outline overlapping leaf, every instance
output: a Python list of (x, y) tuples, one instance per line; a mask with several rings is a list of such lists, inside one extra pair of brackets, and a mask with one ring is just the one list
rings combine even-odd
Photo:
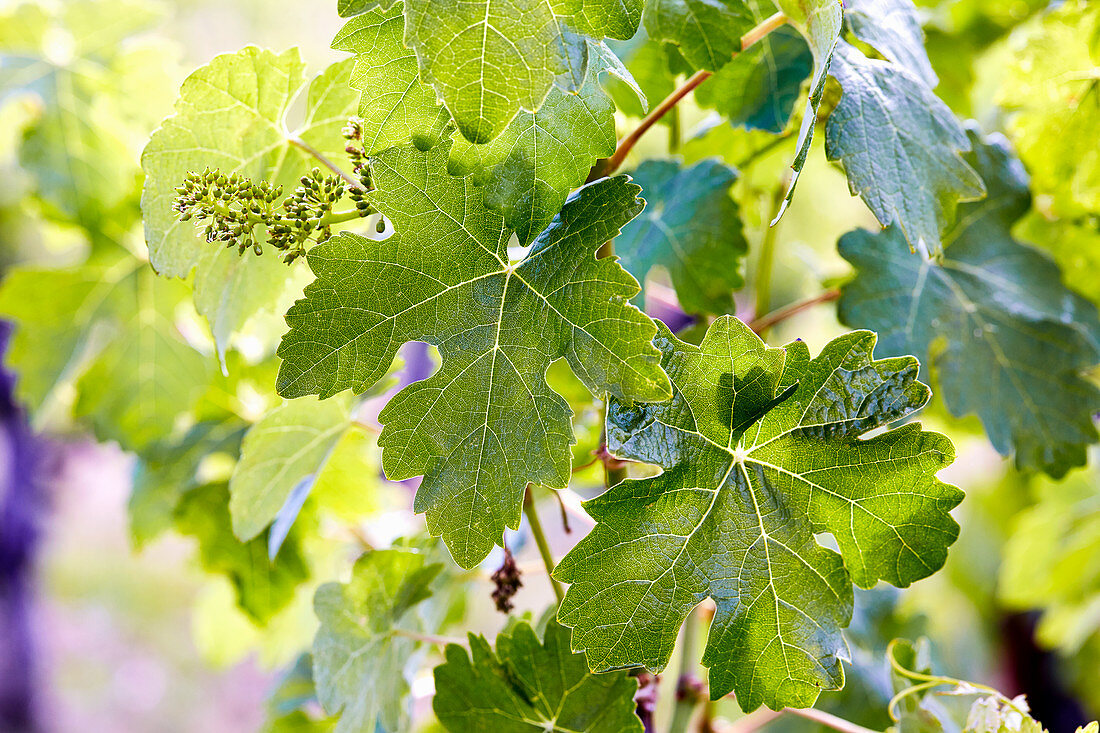
[(485, 188), (485, 205), (504, 214), (505, 224), (514, 230), (521, 244), (526, 245), (545, 228), (561, 208), (571, 190), (584, 183), (594, 163), (600, 158), (611, 156), (616, 147), (615, 106), (600, 85), (600, 74), (611, 74), (641, 94), (630, 75), (606, 45), (589, 41), (587, 72), (583, 85), (574, 93), (552, 88), (538, 112), (520, 112), (497, 139), (483, 145), (472, 145), (461, 139), (457, 140), (452, 150), (451, 172), (461, 174), (473, 173), (474, 181)]
[(871, 45), (888, 60), (908, 69), (928, 87), (933, 89), (938, 83), (938, 79), (932, 67), (924, 47), (924, 37), (918, 12), (912, 0), (849, 0), (845, 7), (845, 18), (853, 34), (859, 39)]
[(229, 483), (231, 498), (229, 507), (233, 520), (234, 533), (243, 540), (252, 539), (272, 522), (291, 494), (304, 482), (311, 485), (351, 422), (348, 400), (338, 399), (321, 402), (311, 399), (299, 399), (286, 402), (272, 410), (250, 428), (244, 439), (240, 457)]
[(748, 248), (741, 228), (739, 208), (728, 193), (737, 176), (737, 171), (709, 158), (687, 169), (672, 161), (646, 161), (631, 174), (635, 182), (641, 186), (646, 205), (644, 212), (625, 226), (616, 241), (616, 252), (625, 268), (642, 284), (653, 266), (666, 267), (681, 305), (688, 313), (728, 313), (734, 308), (732, 291), (744, 285), (739, 263)]
[(669, 389), (652, 344), (653, 322), (626, 301), (638, 292), (637, 283), (612, 259), (596, 260), (593, 253), (639, 211), (638, 188), (620, 176), (583, 187), (537, 239), (524, 261), (510, 264), (506, 254), (509, 233), (500, 216), (481, 205), (481, 190), (468, 178), (451, 177), (446, 171), (448, 144), (424, 152), (409, 148), (393, 148), (372, 160), (374, 205), (391, 220), (397, 233), (382, 242), (345, 233), (311, 250), (307, 258), (316, 278), (286, 316), (291, 328), (280, 347), (279, 392), (288, 397), (317, 394), (324, 398), (346, 389), (361, 393), (385, 373), (399, 345), (416, 339), (438, 345), (444, 363), (436, 375), (402, 389), (381, 412), (383, 467), (392, 480), (425, 475), (414, 505), (434, 534), (442, 534), (457, 563), (467, 568), (483, 559), (507, 526), (518, 527), (522, 491), (528, 482), (564, 487), (569, 477), (570, 412), (563, 399), (547, 387), (544, 376), (549, 363), (561, 356), (594, 394), (609, 393), (627, 401), (663, 399)]
[[(758, 129), (778, 134), (786, 128), (803, 84), (814, 68), (813, 54), (800, 33), (790, 27), (780, 27), (737, 56), (696, 89), (695, 98), (701, 106), (713, 108), (728, 119), (730, 124), (752, 130)], [(749, 0), (748, 5), (756, 22), (760, 22), (776, 11), (771, 0)]]
[(283, 312), (301, 286), (301, 269), (289, 271), (276, 258), (242, 259), (236, 251), (205, 242), (193, 222), (180, 222), (171, 208), (177, 188), (187, 172), (217, 167), (224, 174), (236, 173), (282, 186), (288, 195), (302, 176), (319, 163), (290, 140), (297, 137), (334, 161), (342, 159), (343, 139), (339, 133), (348, 116), (355, 113), (359, 95), (349, 86), (353, 63), (350, 59), (333, 65), (309, 84), (303, 125), (293, 134), (286, 127), (286, 112), (304, 85), (304, 65), (296, 48), (280, 54), (250, 46), (238, 52), (219, 56), (184, 80), (175, 113), (153, 134), (141, 158), (146, 177), (142, 200), (146, 238), (153, 266), (163, 275), (184, 277), (194, 268), (196, 308), (208, 319), (222, 353), (255, 315), (266, 314), (270, 319)]
[(418, 623), (413, 608), (431, 596), (430, 585), (443, 566), (430, 563), (426, 554), (412, 549), (395, 548), (368, 552), (357, 561), (349, 583), (328, 583), (318, 589), (313, 603), (321, 625), (313, 644), (313, 673), (319, 700), (329, 714), (342, 713), (335, 730), (339, 733), (382, 730), (403, 730), (407, 721), (406, 697), (410, 689), (405, 668), (419, 645), (417, 641), (401, 634), (401, 630), (416, 630)]
[(405, 44), (416, 51), (422, 78), (436, 88), (465, 138), (474, 143), (486, 143), (498, 136), (520, 109), (536, 112), (556, 81), (567, 90), (575, 90), (585, 77), (588, 50), (584, 34), (598, 40), (604, 37), (627, 39), (635, 34), (641, 15), (641, 0), (527, 0), (517, 3), (483, 0), (468, 2), (429, 0), (406, 0)]
[(642, 733), (642, 723), (635, 713), (634, 695), (638, 682), (625, 672), (595, 675), (589, 671), (584, 655), (570, 651), (568, 630), (551, 619), (541, 642), (529, 623), (521, 622), (498, 636), (495, 652), (483, 636), (469, 634), (470, 652), (454, 643), (445, 649), (446, 661), (434, 669), (436, 693), (433, 699), (433, 710), (445, 729), (454, 733), (532, 733), (584, 731), (588, 733)]
[(844, 289), (839, 312), (845, 324), (878, 330), (885, 352), (926, 354), (947, 408), (955, 415), (978, 414), (995, 448), (1003, 454), (1015, 453), (1019, 467), (1039, 468), (1057, 477), (1086, 460), (1086, 447), (1098, 439), (1092, 416), (1100, 409), (1100, 390), (1080, 374), (1100, 362), (1100, 325), (1095, 307), (1063, 286), (1058, 268), (1039, 252), (1011, 238), (1010, 227), (1030, 206), (1027, 174), (1001, 137), (983, 141), (972, 131), (973, 154), (968, 157), (991, 186), (985, 201), (959, 206), (959, 222), (946, 236), (944, 256), (928, 259), (912, 256), (902, 233), (893, 227), (875, 235), (859, 229), (841, 238), (840, 254), (857, 268), (857, 278)]
[(359, 104), (359, 116), (363, 122), (363, 147), (368, 155), (411, 141), (422, 150), (438, 143), (450, 118), (445, 108), (437, 103), (435, 91), (420, 80), (415, 54), (402, 43), (405, 25), (402, 2), (396, 2), (388, 11), (376, 8), (353, 17), (334, 38), (332, 48), (355, 54), (354, 68), (349, 84), (363, 95)]
[(971, 148), (965, 130), (948, 107), (934, 95), (930, 88), (905, 66), (869, 58), (853, 46), (843, 42), (837, 48), (831, 72), (841, 84), (844, 93), (826, 125), (826, 152), (829, 159), (842, 162), (853, 194), (859, 194), (883, 226), (896, 225), (911, 247), (916, 248), (921, 241), (929, 252), (941, 250), (941, 234), (953, 221), (957, 202), (979, 199), (986, 193), (981, 179), (960, 155)]
[(746, 0), (720, 0), (716, 2), (706, 2), (702, 0), (659, 0), (646, 4), (644, 20), (646, 31), (650, 38), (671, 42), (694, 68), (716, 71), (731, 61), (732, 57), (742, 49), (741, 37), (756, 24)]
[[(852, 583), (868, 588), (880, 580), (903, 587), (938, 570), (959, 529), (948, 513), (962, 498), (960, 491), (939, 481), (934, 474), (953, 460), (954, 450), (948, 438), (911, 424), (867, 438), (867, 433), (910, 415), (929, 399), (929, 389), (916, 380), (918, 365), (913, 357), (873, 360), (874, 333), (854, 332), (835, 339), (812, 361), (803, 342), (770, 349), (740, 321), (728, 316), (715, 321), (699, 347), (679, 341), (663, 327), (657, 341), (675, 390), (671, 402), (630, 407), (612, 401), (607, 424), (609, 447), (617, 456), (659, 464), (665, 471), (652, 479), (626, 480), (584, 506), (598, 524), (560, 563), (554, 575), (571, 584), (558, 614), (562, 623), (573, 628), (573, 647), (584, 650), (594, 670), (643, 664), (658, 671), (667, 663), (680, 626), (692, 608), (709, 596), (717, 605), (702, 663), (710, 668), (710, 694), (716, 699), (734, 690), (742, 709), (811, 705), (822, 690), (841, 686), (846, 648), (840, 633), (852, 615)], [(840, 552), (825, 549), (814, 536), (830, 532)]]

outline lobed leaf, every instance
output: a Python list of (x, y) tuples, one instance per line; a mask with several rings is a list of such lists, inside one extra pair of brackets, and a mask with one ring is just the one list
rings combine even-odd
[(542, 643), (528, 622), (518, 622), (511, 631), (498, 635), (495, 652), (483, 636), (469, 634), (470, 651), (451, 643), (445, 649), (446, 661), (434, 669), (436, 693), (432, 708), (445, 729), (457, 733), (533, 733), (577, 731), (592, 733), (642, 733), (642, 723), (635, 713), (634, 695), (638, 683), (626, 672), (595, 675), (589, 671), (584, 655), (570, 651), (568, 631), (552, 619), (547, 626)]
[(943, 256), (929, 259), (912, 257), (901, 231), (893, 227), (875, 235), (860, 229), (846, 234), (839, 243), (839, 253), (856, 267), (857, 277), (844, 288), (838, 311), (844, 324), (877, 330), (887, 352), (926, 354), (948, 409), (956, 415), (978, 414), (995, 448), (1004, 455), (1015, 452), (1018, 467), (1042, 469), (1056, 478), (1086, 461), (1086, 448), (1098, 439), (1092, 416), (1100, 409), (1100, 389), (1081, 375), (1100, 361), (1100, 324), (1095, 306), (1063, 287), (1059, 270), (1045, 255), (1011, 238), (1011, 226), (1031, 206), (1027, 175), (1002, 136), (983, 139), (971, 130), (969, 160), (988, 182), (989, 194), (985, 201), (959, 206), (957, 224), (947, 234)]
[(456, 561), (465, 568), (482, 561), (507, 526), (518, 527), (522, 493), (528, 481), (564, 488), (570, 474), (570, 409), (546, 384), (544, 375), (549, 364), (562, 356), (594, 395), (610, 393), (624, 400), (665, 398), (669, 389), (652, 344), (653, 322), (626, 301), (638, 292), (638, 285), (613, 259), (596, 260), (593, 253), (641, 209), (637, 187), (623, 177), (601, 180), (580, 190), (539, 237), (524, 260), (512, 264), (506, 255), (509, 232), (499, 215), (481, 205), (481, 192), (469, 177), (455, 178), (446, 173), (447, 143), (425, 152), (410, 148), (392, 148), (372, 160), (372, 202), (392, 223), (397, 233), (382, 241), (344, 233), (311, 250), (307, 259), (316, 279), (286, 315), (291, 328), (280, 347), (279, 392), (289, 398), (313, 393), (325, 398), (345, 389), (362, 392), (384, 375), (399, 345), (413, 339), (437, 345), (444, 363), (436, 375), (403, 388), (381, 412), (383, 467), (391, 480), (425, 475), (413, 508), (426, 513), (429, 531), (443, 537)]
[(895, 224), (912, 249), (920, 244), (932, 253), (942, 249), (941, 235), (953, 220), (957, 202), (981, 199), (986, 192), (982, 180), (960, 155), (971, 149), (965, 130), (951, 111), (920, 79), (903, 66), (869, 58), (848, 43), (840, 43), (832, 69), (844, 92), (826, 125), (826, 152), (828, 159), (842, 162), (852, 194), (860, 196), (884, 227)]
[[(873, 360), (874, 333), (854, 332), (835, 339), (812, 361), (802, 341), (771, 349), (737, 319), (727, 316), (714, 321), (699, 347), (680, 341), (662, 326), (657, 341), (675, 391), (670, 402), (631, 406), (612, 400), (607, 421), (608, 448), (618, 457), (658, 464), (664, 472), (652, 478), (626, 480), (584, 505), (597, 525), (559, 564), (554, 576), (571, 584), (559, 611), (560, 622), (573, 628), (573, 647), (584, 651), (595, 671), (641, 665), (660, 671), (668, 661), (681, 625), (693, 607), (709, 597), (717, 604), (704, 655), (712, 700), (734, 691), (743, 710), (812, 705), (822, 690), (841, 687), (847, 648), (840, 634), (852, 616), (852, 584), (870, 588), (880, 579), (902, 588), (940, 568), (959, 530), (949, 513), (963, 494), (934, 476), (955, 457), (950, 440), (912, 424), (882, 432), (878, 430), (913, 413), (928, 401), (929, 389), (916, 380), (918, 365), (913, 357)], [(814, 536), (830, 532), (840, 552), (824, 548)]]
[(676, 162), (651, 160), (643, 162), (631, 175), (635, 183), (641, 186), (646, 210), (626, 225), (615, 241), (616, 252), (626, 270), (643, 284), (652, 267), (661, 266), (668, 271), (681, 306), (689, 313), (727, 313), (734, 309), (732, 292), (745, 284), (739, 264), (747, 249), (737, 204), (731, 199), (729, 190), (739, 174), (715, 159), (707, 159), (686, 169)]

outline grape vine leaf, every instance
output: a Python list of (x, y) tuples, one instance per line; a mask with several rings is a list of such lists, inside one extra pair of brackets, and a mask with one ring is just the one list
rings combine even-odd
[(693, 68), (716, 71), (731, 61), (734, 55), (742, 50), (742, 35), (754, 26), (753, 14), (745, 0), (720, 0), (716, 3), (699, 0), (662, 0), (646, 4), (644, 18), (645, 29), (650, 38), (672, 44)]
[(924, 47), (924, 36), (918, 12), (912, 0), (848, 0), (845, 7), (845, 19), (854, 36), (875, 48), (884, 58), (909, 70), (930, 89), (937, 86), (938, 80)]
[[(802, 341), (771, 349), (737, 319), (725, 315), (713, 323), (699, 347), (680, 341), (661, 325), (657, 341), (675, 390), (670, 402), (629, 407), (612, 400), (607, 421), (608, 447), (617, 457), (659, 464), (665, 472), (651, 478), (624, 481), (584, 505), (596, 523), (594, 530), (561, 560), (554, 576), (571, 584), (557, 616), (596, 671), (642, 664), (657, 671), (667, 663), (681, 625), (693, 607), (709, 596), (718, 604), (704, 656), (713, 700), (735, 691), (742, 709), (812, 705), (822, 690), (841, 687), (847, 648), (840, 634), (852, 616), (852, 583), (867, 588), (882, 580), (902, 588), (940, 568), (959, 528), (948, 512), (961, 501), (962, 493), (934, 476), (954, 459), (950, 440), (912, 423), (867, 438), (868, 433), (908, 416), (928, 402), (930, 391), (917, 380), (918, 363), (913, 357), (873, 360), (874, 333), (854, 332), (836, 338), (812, 361)], [(819, 545), (814, 535), (831, 532), (840, 553)]]
[(805, 37), (813, 57), (814, 70), (810, 80), (810, 89), (796, 144), (796, 153), (791, 165), (792, 172), (785, 196), (773, 221), (772, 227), (778, 222), (792, 200), (797, 182), (810, 150), (818, 112), (835, 52), (843, 29), (843, 6), (839, 0), (778, 0), (778, 6), (788, 17), (791, 23)]
[(435, 90), (421, 81), (415, 54), (403, 45), (404, 27), (403, 3), (398, 2), (387, 10), (375, 8), (353, 17), (339, 32), (331, 44), (334, 49), (353, 53), (355, 60), (350, 85), (362, 94), (358, 113), (363, 122), (363, 148), (368, 155), (411, 141), (419, 148), (426, 149), (439, 142), (450, 117), (445, 108), (437, 103)]
[(642, 283), (653, 266), (661, 266), (667, 269), (682, 308), (689, 313), (727, 313), (734, 308), (732, 292), (745, 284), (739, 264), (747, 249), (737, 204), (730, 198), (729, 190), (738, 172), (715, 159), (708, 159), (685, 169), (678, 162), (651, 160), (643, 162), (631, 175), (635, 183), (641, 186), (646, 205), (644, 212), (624, 226), (616, 241), (616, 252), (626, 270)]
[(501, 731), (533, 733), (579, 731), (591, 732), (641, 733), (643, 727), (635, 712), (636, 680), (625, 672), (596, 675), (589, 671), (584, 655), (570, 651), (568, 630), (551, 619), (541, 642), (530, 624), (524, 621), (516, 623), (510, 631), (498, 635), (495, 653), (484, 636), (468, 634), (470, 651), (456, 644), (449, 644), (444, 651), (446, 661), (434, 669), (436, 692), (432, 708), (445, 730), (457, 733), (486, 733)]
[(426, 513), (429, 531), (443, 537), (458, 565), (469, 568), (482, 560), (507, 527), (518, 527), (522, 493), (528, 481), (564, 488), (570, 475), (570, 411), (562, 398), (547, 387), (544, 374), (551, 361), (561, 356), (594, 394), (610, 393), (625, 400), (666, 399), (670, 390), (652, 343), (654, 323), (628, 302), (640, 287), (613, 259), (596, 260), (593, 253), (641, 209), (636, 186), (623, 177), (604, 179), (580, 189), (536, 241), (523, 262), (509, 263), (507, 252), (508, 231), (499, 215), (481, 205), (481, 190), (468, 178), (451, 177), (446, 171), (448, 143), (426, 151), (396, 147), (372, 159), (373, 203), (392, 222), (396, 233), (386, 240), (370, 240), (346, 232), (311, 250), (306, 259), (317, 278), (286, 316), (291, 329), (280, 346), (279, 392), (287, 398), (317, 393), (323, 399), (345, 389), (362, 392), (384, 374), (398, 347), (407, 340), (425, 341), (438, 346), (444, 364), (431, 378), (404, 387), (381, 412), (384, 471), (393, 480), (424, 474), (413, 508)]
[(475, 146), (460, 138), (455, 141), (451, 157), (451, 172), (460, 175), (472, 174), (474, 182), (484, 187), (484, 205), (503, 214), (506, 225), (515, 231), (521, 245), (526, 245), (547, 226), (561, 208), (571, 190), (584, 183), (595, 161), (613, 154), (616, 146), (615, 106), (600, 84), (600, 74), (609, 74), (627, 84), (645, 102), (641, 92), (624, 66), (605, 44), (588, 41), (589, 61), (583, 85), (575, 93), (552, 88), (538, 112), (519, 112), (493, 142)]
[(25, 268), (9, 272), (0, 291), (0, 314), (18, 322), (7, 357), (18, 372), (17, 393), (39, 419), (75, 395), (74, 414), (88, 418), (101, 441), (117, 440), (126, 450), (138, 450), (173, 433), (178, 415), (187, 411), (204, 389), (211, 373), (207, 360), (184, 340), (176, 325), (176, 310), (189, 295), (185, 283), (160, 284), (145, 262), (123, 255), (106, 255), (95, 263), (59, 270)]
[(422, 78), (436, 89), (464, 137), (472, 143), (486, 143), (498, 136), (519, 110), (537, 111), (556, 80), (568, 91), (573, 91), (585, 74), (587, 46), (581, 33), (599, 40), (606, 36), (626, 40), (634, 35), (641, 16), (642, 0), (544, 0), (514, 4), (485, 0), (466, 2), (430, 0), (406, 0), (405, 45), (416, 50)]
[(1100, 410), (1100, 390), (1080, 374), (1100, 361), (1100, 323), (1095, 306), (1063, 286), (1058, 268), (1040, 252), (1012, 239), (1010, 228), (1029, 207), (1028, 175), (1001, 135), (983, 140), (971, 129), (969, 162), (982, 174), (991, 190), (984, 201), (959, 206), (957, 225), (947, 233), (943, 256), (929, 259), (912, 256), (900, 231), (895, 226), (876, 234), (857, 229), (841, 238), (838, 251), (858, 270), (855, 279), (844, 287), (839, 306), (840, 319), (848, 325), (878, 330), (885, 352), (926, 354), (947, 408), (955, 416), (978, 414), (994, 447), (1005, 456), (1015, 450), (1017, 466), (1042, 469), (1056, 478), (1086, 461), (1086, 447), (1098, 439), (1091, 415)]
[(358, 559), (348, 583), (327, 583), (317, 590), (313, 604), (321, 624), (313, 644), (313, 671), (318, 698), (328, 714), (342, 713), (335, 729), (337, 733), (382, 730), (404, 730), (407, 714), (405, 699), (410, 689), (405, 667), (421, 643), (399, 632), (417, 629), (417, 619), (413, 609), (432, 595), (430, 585), (442, 569), (442, 565), (429, 562), (426, 554), (408, 547), (371, 551)]
[(856, 48), (842, 41), (836, 51), (832, 72), (844, 91), (826, 126), (826, 153), (829, 160), (842, 162), (853, 195), (860, 195), (884, 228), (895, 223), (911, 247), (916, 248), (921, 242), (931, 253), (941, 250), (941, 233), (953, 222), (957, 202), (978, 200), (986, 193), (982, 180), (960, 155), (971, 148), (965, 129), (946, 105), (912, 72), (900, 65), (869, 58)]
[(290, 496), (299, 486), (313, 482), (351, 423), (350, 405), (348, 399), (336, 399), (319, 402), (315, 399), (302, 398), (287, 401), (271, 410), (252, 426), (244, 437), (240, 458), (229, 481), (230, 499), (229, 508), (233, 521), (233, 532), (243, 541), (250, 540), (266, 528), (276, 517)]
[(175, 111), (150, 138), (141, 159), (146, 176), (141, 203), (150, 258), (155, 269), (162, 275), (184, 277), (195, 269), (195, 306), (209, 321), (221, 355), (258, 314), (273, 320), (288, 307), (302, 286), (303, 268), (288, 269), (274, 257), (242, 259), (234, 249), (206, 242), (192, 222), (180, 222), (172, 208), (178, 186), (188, 171), (200, 171), (209, 167), (282, 186), (287, 195), (297, 186), (298, 179), (320, 163), (290, 141), (297, 138), (332, 160), (340, 160), (344, 145), (340, 132), (348, 116), (355, 113), (359, 95), (348, 85), (354, 62), (349, 59), (332, 65), (312, 81), (307, 92), (305, 119), (294, 134), (287, 130), (287, 112), (304, 85), (304, 65), (296, 48), (280, 54), (248, 46), (236, 53), (222, 54), (191, 74), (183, 83)]
[(268, 559), (266, 537), (258, 537), (242, 544), (233, 534), (228, 507), (229, 493), (226, 484), (207, 484), (185, 493), (175, 513), (176, 528), (183, 534), (197, 537), (201, 561), (206, 571), (226, 575), (234, 587), (239, 607), (261, 626), (291, 602), (297, 587), (309, 577), (309, 570), (301, 554), (296, 537), (288, 538), (276, 560)]
[[(702, 107), (714, 109), (729, 120), (730, 124), (752, 130), (762, 130), (776, 134), (783, 132), (789, 121), (803, 83), (815, 68), (813, 55), (800, 33), (788, 27), (782, 27), (773, 31), (740, 54), (714, 74), (712, 78), (695, 90), (695, 99)], [(775, 5), (767, 0), (750, 0), (749, 4), (757, 23), (775, 11)]]
[[(671, 69), (668, 50), (664, 43), (649, 38), (643, 24), (633, 38), (627, 41), (612, 41), (607, 44), (628, 70), (634, 82), (641, 91), (641, 97), (635, 88), (613, 77), (606, 79), (606, 89), (614, 101), (618, 111), (629, 117), (642, 118), (648, 111), (649, 102), (663, 99), (674, 91), (676, 73)], [(655, 124), (668, 124), (668, 116), (662, 116)]]

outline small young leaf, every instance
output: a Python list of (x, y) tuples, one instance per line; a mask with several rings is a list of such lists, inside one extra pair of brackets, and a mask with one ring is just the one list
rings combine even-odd
[(953, 222), (956, 202), (980, 199), (985, 193), (982, 180), (960, 155), (971, 149), (965, 130), (951, 111), (920, 79), (902, 66), (868, 58), (849, 43), (840, 43), (831, 72), (843, 87), (843, 94), (826, 127), (826, 154), (830, 160), (838, 160), (843, 164), (853, 196), (859, 194), (883, 226), (896, 225), (912, 249), (922, 243), (930, 253), (941, 250), (941, 233)]
[(653, 266), (664, 266), (669, 273), (681, 306), (689, 313), (727, 313), (734, 309), (732, 291), (744, 285), (739, 263), (748, 248), (741, 228), (739, 208), (729, 195), (729, 189), (737, 177), (737, 171), (709, 158), (687, 169), (672, 161), (646, 161), (630, 175), (641, 187), (646, 206), (642, 214), (624, 226), (614, 245), (624, 267), (642, 284)]
[[(584, 505), (597, 527), (560, 562), (554, 576), (571, 584), (559, 611), (560, 622), (573, 628), (572, 646), (585, 651), (595, 671), (642, 664), (659, 671), (668, 661), (680, 627), (690, 610), (709, 596), (718, 605), (702, 661), (708, 668), (712, 700), (734, 691), (743, 710), (812, 705), (822, 690), (841, 687), (847, 650), (841, 635), (852, 615), (852, 583), (869, 588), (881, 579), (903, 588), (941, 568), (959, 529), (948, 512), (963, 498), (960, 490), (939, 481), (934, 474), (952, 462), (955, 452), (948, 438), (911, 424), (870, 437), (865, 434), (908, 416), (928, 402), (929, 389), (916, 380), (918, 365), (913, 357), (873, 360), (874, 333), (853, 332), (832, 340), (815, 360), (801, 341), (771, 349), (739, 321), (726, 315), (713, 323), (700, 346), (683, 343), (662, 326), (657, 342), (675, 389), (672, 401), (630, 407), (612, 400), (607, 421), (608, 448), (619, 457), (659, 464), (665, 472), (651, 478), (626, 480)], [(814, 535), (830, 532), (840, 553), (822, 547)]]
[(861, 229), (846, 234), (839, 243), (839, 253), (856, 267), (857, 277), (844, 288), (838, 311), (844, 324), (878, 330), (885, 352), (919, 354), (932, 369), (947, 408), (956, 415), (978, 414), (995, 448), (1005, 456), (1014, 451), (1020, 468), (1039, 468), (1058, 478), (1086, 460), (1086, 448), (1098, 439), (1092, 416), (1100, 409), (1100, 390), (1080, 374), (1100, 361), (1100, 324), (1095, 306), (1063, 287), (1059, 269), (1041, 253), (1012, 239), (1010, 228), (1030, 206), (1027, 174), (1002, 137), (995, 135), (984, 141), (972, 130), (970, 161), (989, 183), (989, 196), (981, 202), (959, 206), (957, 225), (946, 235), (944, 256), (930, 259), (912, 256), (901, 232), (893, 227), (875, 235)]
[(483, 636), (469, 634), (470, 652), (455, 644), (448, 645), (445, 651), (446, 661), (434, 669), (436, 694), (433, 700), (433, 710), (445, 729), (454, 733), (535, 733), (577, 731), (592, 733), (641, 733), (643, 724), (635, 714), (634, 694), (638, 684), (626, 671), (595, 675), (589, 671), (584, 655), (570, 651), (569, 631), (553, 620), (548, 623), (542, 644), (528, 622), (518, 622), (510, 632), (498, 635), (495, 652)]
[(382, 730), (405, 730), (408, 709), (404, 699), (410, 690), (405, 668), (420, 643), (396, 632), (401, 629), (416, 630), (417, 620), (411, 609), (431, 596), (430, 585), (443, 566), (429, 563), (426, 554), (414, 549), (394, 549), (369, 551), (356, 562), (350, 582), (325, 584), (318, 589), (313, 603), (321, 624), (313, 644), (313, 671), (318, 697), (327, 713), (341, 715), (335, 730), (339, 733)]
[(318, 403), (315, 399), (305, 398), (286, 402), (270, 411), (250, 428), (244, 439), (240, 457), (229, 483), (231, 499), (229, 506), (235, 534), (244, 541), (252, 539), (272, 522), (293, 491), (304, 482), (313, 482), (339, 440), (350, 425), (350, 412), (347, 399), (336, 399)]
[(637, 187), (623, 177), (602, 180), (579, 190), (536, 241), (524, 261), (511, 265), (506, 252), (509, 233), (500, 216), (481, 205), (481, 193), (471, 180), (446, 174), (447, 143), (425, 151), (396, 147), (371, 160), (376, 189), (369, 198), (391, 221), (397, 234), (381, 241), (344, 233), (310, 251), (308, 261), (317, 278), (286, 316), (291, 329), (282, 342), (278, 390), (287, 398), (318, 393), (323, 399), (348, 388), (361, 393), (385, 373), (398, 347), (409, 339), (438, 345), (444, 363), (436, 375), (402, 389), (381, 412), (383, 467), (392, 480), (424, 474), (414, 507), (427, 515), (429, 531), (443, 536), (456, 561), (465, 568), (480, 562), (502, 537), (505, 526), (518, 527), (522, 493), (528, 481), (564, 488), (570, 475), (570, 412), (563, 399), (547, 387), (544, 374), (551, 361), (563, 356), (594, 395), (609, 392), (623, 399), (663, 399), (670, 389), (651, 342), (654, 323), (626, 301), (638, 292), (638, 285), (613, 259), (596, 260), (593, 253), (641, 209)]

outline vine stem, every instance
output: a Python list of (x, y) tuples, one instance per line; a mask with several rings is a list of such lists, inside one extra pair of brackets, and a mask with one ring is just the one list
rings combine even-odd
[[(763, 234), (758, 261), (756, 275), (755, 314), (759, 315), (767, 312), (770, 306), (772, 275), (778, 226), (769, 226)], [(785, 182), (776, 188), (773, 197), (773, 210), (778, 211), (782, 204), (787, 186)], [(752, 329), (759, 335), (763, 336), (769, 325), (763, 325), (760, 330)]]
[(668, 731), (672, 733), (686, 733), (698, 702), (698, 697), (694, 690), (689, 689), (692, 668), (694, 663), (694, 657), (697, 628), (697, 620), (693, 611), (687, 618), (680, 644), (680, 651), (679, 670), (676, 683), (675, 700), (672, 719)]
[(328, 226), (362, 218), (362, 212), (355, 209), (341, 212), (333, 212), (321, 218), (319, 222), (319, 226)]
[(555, 596), (559, 604), (564, 600), (564, 591), (562, 585), (551, 575), (556, 565), (538, 515), (532, 493), (528, 487), (524, 497), (523, 509), (544, 565)]
[(738, 720), (715, 729), (719, 733), (753, 733), (769, 723), (785, 715), (791, 715), (812, 721), (842, 733), (880, 733), (829, 713), (811, 708), (804, 709), (786, 708), (780, 711), (775, 711), (765, 708), (761, 708)]
[(392, 634), (431, 644), (441, 645), (456, 644), (461, 646), (466, 644), (466, 640), (458, 637), (453, 637), (421, 633), (399, 628), (395, 628), (391, 630)]
[(360, 182), (326, 157), (322, 153), (299, 137), (291, 136), (287, 138), (288, 143), (298, 148), (309, 155), (313, 157), (335, 174), (339, 176), (352, 187), (357, 188), (361, 188)]
[[(596, 164), (589, 176), (590, 181), (612, 174), (618, 169), (637, 142), (666, 114), (675, 107), (678, 102), (712, 75), (710, 71), (700, 70), (688, 78), (686, 82), (658, 104), (639, 124), (634, 130), (621, 140), (612, 156)], [(756, 43), (777, 28), (787, 23), (789, 19), (785, 14), (779, 12), (766, 19), (742, 36), (741, 47), (742, 52)]]
[(817, 305), (834, 301), (840, 298), (841, 292), (839, 288), (832, 288), (812, 297), (796, 302), (755, 319), (748, 324), (751, 330), (760, 335), (773, 326), (801, 312)]

